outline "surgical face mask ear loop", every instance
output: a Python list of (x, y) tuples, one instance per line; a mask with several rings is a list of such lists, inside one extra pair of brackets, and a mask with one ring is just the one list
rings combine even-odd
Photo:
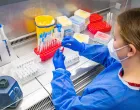
[(108, 43), (108, 49), (111, 57), (112, 57), (118, 61), (121, 62), (129, 58), (130, 57), (127, 57), (121, 60), (119, 59), (116, 51), (118, 51), (128, 46), (128, 45), (123, 46), (117, 49), (114, 49), (113, 42), (115, 41), (113, 39), (109, 41), (111, 42)]
[[(127, 47), (128, 45), (126, 45), (117, 49), (114, 49), (116, 53), (116, 55), (117, 55), (117, 52), (116, 51), (122, 50), (121, 49), (125, 48), (125, 47)], [(127, 57), (120, 60), (119, 57), (118, 60), (119, 62), (123, 62), (125, 60), (129, 58), (128, 56)], [(118, 57), (118, 56), (117, 56)]]

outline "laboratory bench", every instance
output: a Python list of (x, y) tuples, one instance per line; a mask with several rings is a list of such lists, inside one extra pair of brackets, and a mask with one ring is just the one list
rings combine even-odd
[[(50, 110), (54, 109), (54, 107), (51, 100), (51, 95), (52, 91), (51, 84), (50, 84), (53, 77), (52, 71), (54, 70), (53, 64), (52, 62), (52, 58), (41, 64), (46, 68), (46, 72), (27, 83), (23, 85), (20, 85), (23, 93), (23, 98), (16, 109), (14, 110)], [(71, 74), (71, 78), (73, 82), (77, 95), (81, 95), (83, 90), (85, 86), (91, 82), (96, 75), (102, 71), (104, 67), (93, 61), (87, 59), (87, 58), (80, 56), (80, 62), (79, 62), (72, 66), (66, 69), (69, 70)], [(13, 60), (26, 56), (35, 57), (35, 53), (33, 51), (36, 46), (36, 34), (31, 32), (30, 37), (29, 37), (25, 35), (20, 38), (17, 38), (13, 40), (9, 40), (9, 41), (12, 45), (11, 46), (13, 54)], [(1, 67), (0, 66), (0, 70), (3, 73), (8, 75), (10, 72), (10, 68), (12, 68), (12, 66), (10, 63), (6, 65)], [(70, 57), (72, 55), (77, 53), (67, 48), (64, 49), (64, 54), (66, 57)], [(94, 39), (94, 35), (92, 34), (87, 30), (86, 30), (83, 32), (82, 33), (90, 35), (89, 44), (93, 44), (95, 43), (93, 39)], [(100, 13), (104, 16), (106, 16), (106, 13), (110, 11), (111, 10), (107, 10), (102, 13)], [(3, 109), (3, 110), (8, 107), (8, 106), (4, 108)]]

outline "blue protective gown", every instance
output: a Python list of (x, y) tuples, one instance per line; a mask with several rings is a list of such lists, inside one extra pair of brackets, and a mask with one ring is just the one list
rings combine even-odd
[(140, 110), (140, 91), (137, 89), (133, 89), (129, 87), (125, 84), (123, 82), (119, 77), (119, 73), (122, 69), (122, 67), (120, 63), (114, 59), (110, 57), (109, 52), (107, 47), (102, 45), (91, 45), (85, 44), (85, 48), (83, 52), (79, 53), (81, 55), (87, 58), (97, 62), (103, 65), (105, 68), (101, 73), (96, 76), (90, 84), (86, 87), (85, 88), (83, 93), (82, 96), (77, 96), (75, 91), (74, 86), (70, 78), (70, 72), (66, 70), (62, 69), (58, 69), (54, 71), (53, 72), (53, 78), (51, 83), (52, 87), (52, 100), (56, 110)]

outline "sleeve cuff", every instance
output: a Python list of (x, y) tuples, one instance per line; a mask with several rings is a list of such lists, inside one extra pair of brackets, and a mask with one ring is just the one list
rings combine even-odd
[(60, 68), (59, 68), (53, 71), (53, 79), (60, 77), (64, 75), (67, 75), (69, 78), (71, 75), (72, 74), (68, 71), (64, 69)]

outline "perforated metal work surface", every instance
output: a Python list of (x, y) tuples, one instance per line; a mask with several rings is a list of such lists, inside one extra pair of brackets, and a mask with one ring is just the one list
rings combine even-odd
[(52, 103), (50, 98), (48, 97), (46, 98), (33, 106), (30, 108), (26, 110), (53, 110), (54, 108), (53, 103)]

